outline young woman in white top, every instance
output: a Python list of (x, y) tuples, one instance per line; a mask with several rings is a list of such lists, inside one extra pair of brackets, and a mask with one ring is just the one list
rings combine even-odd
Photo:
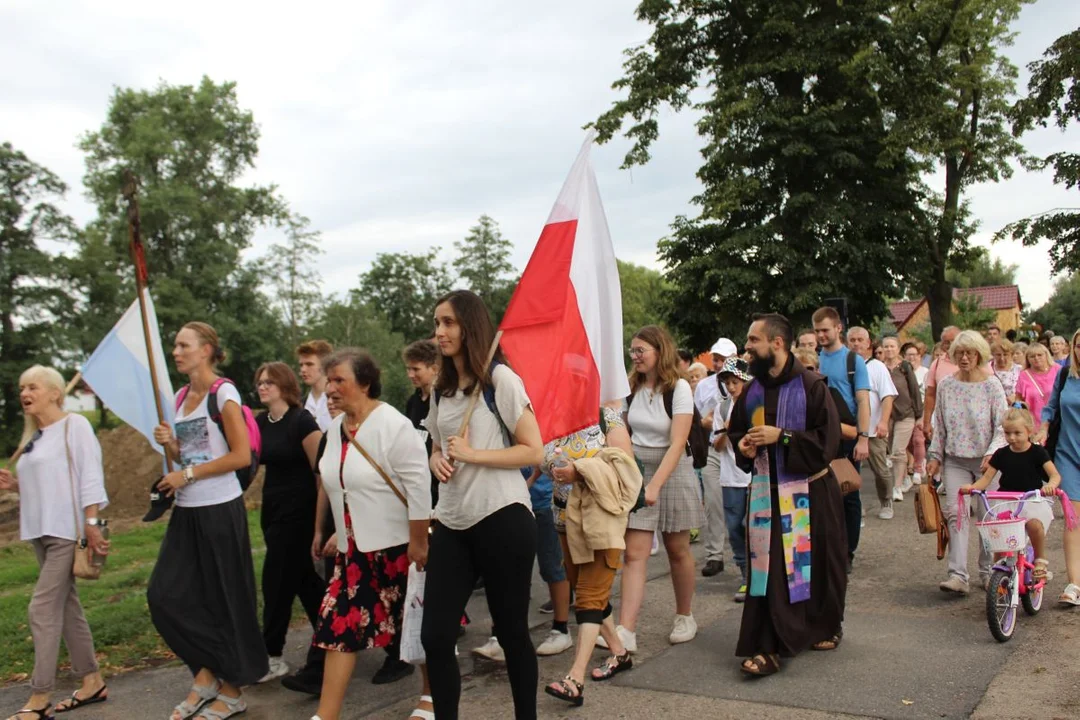
[(155, 428), (155, 438), (179, 467), (165, 476), (156, 487), (176, 498), (171, 518), (146, 592), (151, 618), (163, 640), (191, 671), (195, 679), (189, 694), (173, 711), (171, 719), (224, 720), (247, 710), (239, 688), (259, 681), (270, 669), (257, 617), (255, 580), (243, 493), (235, 472), (251, 463), (251, 449), (238, 391), (232, 383), (223, 383), (217, 390), (217, 404), (225, 434), (208, 414), (207, 396), (218, 376), (214, 368), (226, 358), (215, 330), (204, 322), (188, 322), (177, 334), (172, 355), (178, 371), (188, 376), (191, 382), (176, 413), (175, 430), (164, 423)]
[[(316, 461), (317, 471), (331, 508), (336, 532), (331, 541), (336, 548), (335, 569), (321, 606), (313, 644), (327, 651), (318, 713), (313, 720), (338, 720), (359, 650), (382, 647), (387, 656), (380, 673), (399, 679), (412, 672), (412, 667), (400, 661), (399, 649), (409, 564), (414, 563), (423, 570), (428, 557), (428, 527), (431, 515), (430, 478), (424, 445), (405, 416), (381, 400), (381, 372), (371, 356), (363, 350), (346, 348), (338, 351), (323, 360), (327, 381), (326, 393), (343, 412), (333, 419), (319, 447)], [(430, 697), (425, 693), (413, 717), (428, 718)]]
[[(528, 626), (529, 595), (537, 536), (528, 487), (519, 468), (541, 464), (543, 446), (539, 428), (521, 379), (503, 362), (499, 351), (492, 369), (485, 365), (496, 332), (483, 301), (472, 292), (457, 290), (440, 299), (435, 309), (435, 338), (440, 350), (440, 365), (426, 427), (433, 440), (430, 468), (442, 484), (436, 509), (427, 579), (422, 635), (438, 720), (457, 720), (461, 678), (454, 650), (461, 618), (478, 577), (483, 577), (496, 637), (504, 651), (517, 719), (535, 719), (538, 665)], [(472, 392), (479, 393), (465, 436), (458, 435)], [(497, 415), (490, 410), (484, 388), (492, 391)]]
[[(704, 516), (701, 491), (687, 447), (694, 407), (690, 384), (678, 373), (676, 351), (670, 335), (660, 327), (646, 326), (637, 331), (631, 343), (630, 355), (633, 366), (630, 376), (631, 395), (627, 417), (635, 454), (644, 467), (646, 507), (630, 515), (626, 536), (626, 560), (622, 578), (618, 633), (628, 652), (637, 652), (636, 626), (645, 590), (647, 565), (653, 532), (661, 531), (669, 560), (676, 601), (676, 614), (669, 640), (672, 644), (687, 642), (697, 634), (691, 609), (695, 584), (695, 563), (689, 547), (689, 530), (703, 526)], [(664, 397), (669, 391), (672, 395), (670, 417), (666, 409)]]
[(15, 477), (9, 469), (0, 469), (0, 489), (20, 492), (20, 538), (32, 544), (41, 570), (29, 607), (29, 625), (34, 644), (35, 661), (31, 684), (31, 698), (11, 717), (15, 720), (33, 720), (50, 717), (50, 695), (54, 686), (61, 635), (66, 643), (74, 676), (81, 679), (81, 686), (73, 695), (57, 704), (57, 711), (61, 712), (107, 699), (107, 690), (96, 661), (93, 640), (79, 600), (72, 570), (77, 537), (84, 531), (88, 545), (97, 553), (107, 554), (109, 546), (97, 524), (99, 511), (109, 505), (104, 486), (101, 450), (90, 424), (82, 415), (65, 413), (62, 409), (65, 387), (61, 374), (53, 369), (34, 365), (20, 376), (19, 393), (24, 413), (24, 431), (19, 446)]

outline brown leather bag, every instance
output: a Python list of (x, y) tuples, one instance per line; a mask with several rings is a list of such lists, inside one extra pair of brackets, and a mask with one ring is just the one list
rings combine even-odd
[(852, 492), (857, 492), (861, 489), (862, 483), (861, 475), (848, 458), (842, 457), (833, 460), (830, 464), (831, 469), (839, 484), (842, 494), (846, 495)]
[(950, 538), (948, 527), (942, 512), (938, 495), (933, 485), (929, 480), (917, 486), (914, 498), (915, 512), (920, 534), (937, 534), (937, 556), (939, 560), (944, 557)]
[(76, 533), (77, 537), (73, 563), (73, 575), (80, 579), (95, 580), (100, 577), (102, 570), (102, 565), (96, 565), (92, 563), (93, 549), (89, 547), (85, 532), (79, 534), (79, 508), (75, 484), (75, 472), (68, 437), (68, 420), (66, 419), (63, 427), (67, 460)]

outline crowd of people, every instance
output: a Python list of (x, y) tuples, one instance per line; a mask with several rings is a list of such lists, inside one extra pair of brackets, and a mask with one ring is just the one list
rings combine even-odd
[[(158, 634), (193, 675), (191, 690), (176, 704), (171, 720), (225, 720), (246, 711), (243, 687), (278, 680), (288, 689), (319, 697), (315, 720), (338, 720), (360, 650), (381, 648), (386, 656), (372, 683), (398, 682), (416, 671), (400, 654), (410, 565), (426, 572), (419, 696), (411, 719), (456, 719), (462, 688), (456, 648), (472, 593), (483, 586), (492, 620), (491, 639), (474, 652), (505, 665), (516, 718), (537, 717), (538, 657), (574, 651), (566, 674), (543, 685), (546, 695), (580, 707), (587, 685), (633, 669), (650, 555), (661, 545), (672, 569), (671, 645), (693, 641), (698, 631), (693, 612), (697, 570), (690, 539), (699, 529), (704, 543), (703, 577), (721, 575), (728, 546), (740, 584), (733, 600), (744, 604), (737, 646), (742, 672), (760, 677), (780, 672), (782, 661), (806, 650), (833, 651), (841, 645), (848, 576), (854, 571), (865, 514), (859, 491), (844, 492), (832, 465), (839, 457), (870, 468), (883, 521), (917, 484), (938, 481), (952, 537), (942, 592), (969, 593), (967, 508), (958, 491), (985, 488), (1062, 490), (1080, 500), (1080, 333), (1024, 345), (991, 326), (980, 331), (947, 327), (934, 347), (845, 326), (836, 309), (822, 306), (802, 332), (779, 314), (754, 315), (742, 347), (726, 337), (712, 345), (707, 368), (656, 325), (639, 328), (628, 347), (630, 396), (598, 406), (591, 426), (545, 443), (524, 384), (498, 350), (488, 359), (495, 331), (483, 301), (471, 291), (453, 291), (432, 307), (434, 338), (415, 341), (401, 352), (415, 391), (401, 411), (381, 401), (382, 369), (367, 351), (312, 340), (295, 349), (299, 378), (289, 363), (261, 364), (253, 378), (262, 412), (251, 414), (234, 384), (217, 372), (226, 355), (214, 328), (190, 321), (173, 338), (172, 361), (189, 382), (176, 393), (176, 419), (153, 433), (175, 468), (157, 482), (150, 518), (172, 511), (146, 595)], [(36, 658), (28, 702), (8, 720), (37, 720), (109, 699), (74, 582), (73, 557), (84, 548), (105, 556), (111, 549), (98, 514), (107, 507), (100, 447), (86, 418), (63, 412), (64, 380), (57, 371), (34, 365), (19, 380), (26, 426), (13, 467), (0, 470), (0, 488), (20, 491), (21, 536), (33, 544), (41, 569), (29, 611)], [(261, 623), (244, 500), (255, 451), (265, 470), (259, 521), (265, 542)], [(552, 625), (540, 647), (533, 645), (528, 620), (534, 559), (547, 586)], [(310, 621), (311, 642), (303, 666), (292, 672), (282, 654), (295, 598)], [(1027, 517), (1039, 577), (1052, 579), (1044, 545), (1053, 515), (1035, 502)], [(1065, 604), (1080, 605), (1080, 530), (1065, 531)], [(81, 686), (54, 706), (51, 702), (61, 637)], [(990, 556), (979, 557), (979, 580), (987, 583)], [(619, 611), (610, 600), (621, 569)], [(595, 646), (608, 654), (590, 670)], [(1054, 458), (1042, 446), (1053, 435)]]

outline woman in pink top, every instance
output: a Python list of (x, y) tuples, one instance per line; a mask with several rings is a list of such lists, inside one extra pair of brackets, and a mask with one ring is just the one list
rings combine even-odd
[(1015, 392), (1018, 398), (1027, 404), (1034, 417), (1040, 417), (1043, 406), (1049, 401), (1060, 366), (1051, 361), (1049, 352), (1045, 346), (1039, 343), (1033, 343), (1027, 350), (1028, 369), (1021, 371), (1017, 380)]

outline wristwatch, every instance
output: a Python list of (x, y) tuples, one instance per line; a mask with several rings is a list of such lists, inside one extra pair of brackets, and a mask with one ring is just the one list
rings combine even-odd
[(781, 442), (784, 446), (788, 446), (791, 441), (793, 436), (790, 430), (782, 430), (781, 435)]
[(193, 471), (193, 467), (189, 466), (183, 469), (183, 476), (185, 481), (185, 485), (189, 485), (195, 481), (195, 479)]
[(864, 432), (860, 431), (858, 434), (859, 437), (868, 438), (870, 438), (870, 434), (868, 432)]
[(85, 524), (89, 526), (97, 526), (104, 525), (104, 522), (100, 519), (96, 517), (86, 518)]

